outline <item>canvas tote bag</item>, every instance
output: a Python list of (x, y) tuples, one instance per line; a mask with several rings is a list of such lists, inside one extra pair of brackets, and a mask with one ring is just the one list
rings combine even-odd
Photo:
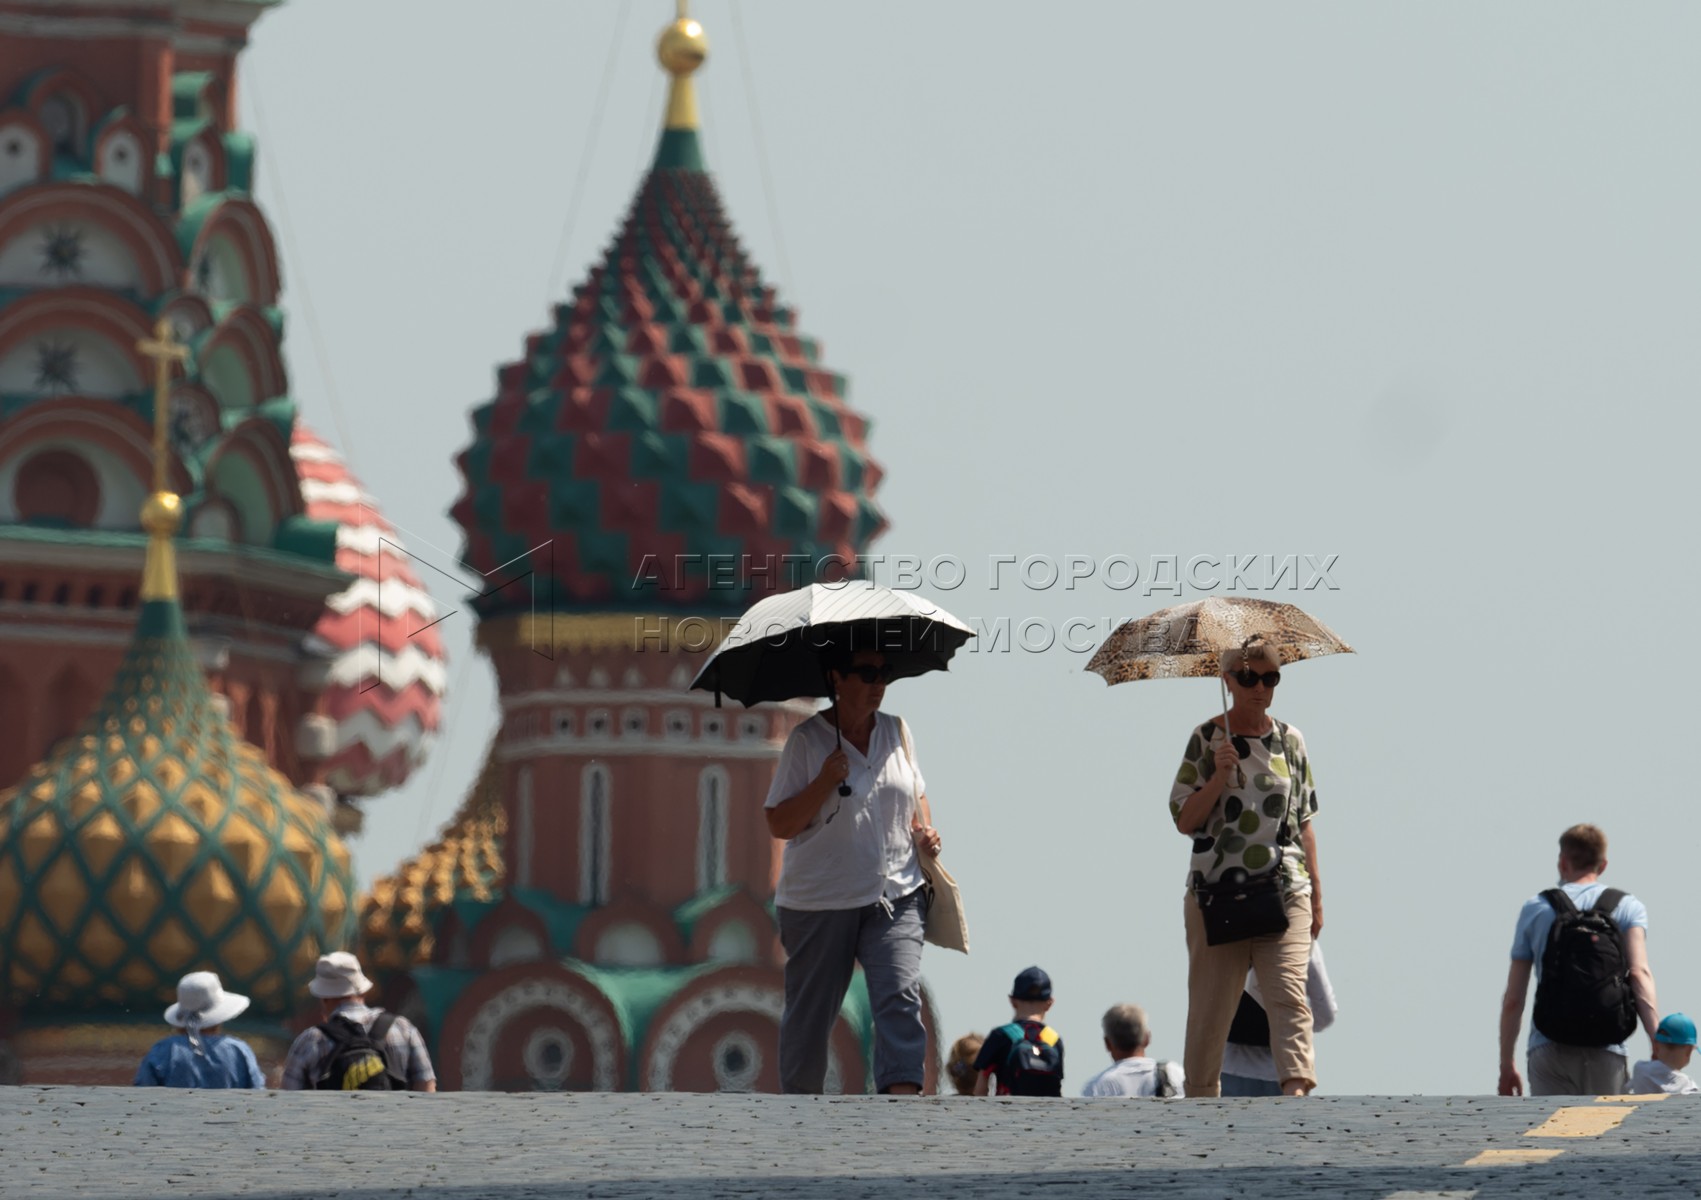
[[(917, 850), (917, 857), (930, 894), (930, 901), (924, 929), (924, 938), (928, 943), (967, 954), (969, 950), (969, 937), (960, 890), (956, 882), (937, 857)], [(912, 770), (912, 788), (917, 774), (913, 745), (907, 724), (900, 716), (898, 720), (903, 748)], [(918, 793), (915, 798), (919, 810), (920, 797)]]

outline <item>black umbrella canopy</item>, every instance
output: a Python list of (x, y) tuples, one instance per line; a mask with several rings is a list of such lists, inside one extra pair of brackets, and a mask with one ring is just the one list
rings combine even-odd
[(728, 696), (748, 706), (768, 701), (829, 696), (830, 690), (821, 658), (826, 650), (875, 650), (883, 653), (895, 679), (946, 669), (954, 654), (975, 632), (952, 615), (912, 593), (895, 592), (859, 580), (840, 585), (813, 585), (809, 589), (769, 598), (752, 607), (708, 661), (690, 686)]

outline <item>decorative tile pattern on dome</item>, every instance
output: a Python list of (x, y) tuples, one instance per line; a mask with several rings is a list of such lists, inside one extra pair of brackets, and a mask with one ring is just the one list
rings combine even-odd
[[(473, 412), (476, 440), (458, 459), (466, 488), (451, 512), (466, 533), (466, 561), (487, 573), (552, 542), (557, 601), (564, 604), (743, 608), (765, 593), (841, 576), (887, 523), (872, 497), (882, 474), (867, 452), (868, 419), (846, 406), (844, 377), (822, 366), (817, 342), (796, 332), (793, 311), (782, 305), (738, 243), (710, 175), (701, 170), (657, 165), (647, 176), (604, 259), (556, 312), (554, 328), (527, 338), (525, 359), (500, 368), (497, 396)], [(475, 602), (484, 614), (530, 607), (530, 589), (516, 586), (494, 591)], [(730, 565), (713, 577), (715, 561)]]
[(336, 451), (315, 434), (297, 422), (290, 448), (309, 518), (336, 524), (337, 566), (357, 577), (354, 584), (330, 598), (313, 635), (328, 659), (323, 697), (326, 711), (335, 723), (334, 747), (326, 765), (326, 782), (341, 795), (372, 795), (400, 785), (425, 758), (439, 728), (446, 678), (446, 653), (436, 626), (438, 608), (423, 588), (398, 535)]
[(228, 987), (252, 996), (254, 1015), (284, 1016), (293, 1011), (320, 952), (346, 947), (354, 935), (353, 878), (348, 854), (319, 806), (293, 789), (255, 747), (239, 740), (216, 708), (185, 636), (181, 611), (173, 601), (144, 603), (137, 633), (105, 699), (76, 736), (63, 740), (19, 785), (0, 793), (0, 1006), (32, 1012), (71, 1012), (113, 1007), (151, 1009), (168, 1004), (185, 969), (216, 969)]
[(376, 881), (361, 906), (360, 929), (363, 944), (363, 960), (372, 970), (389, 973), (430, 962), (435, 945), (434, 931), (440, 912), (459, 899), (486, 901), (497, 898), (504, 884), (503, 844), (507, 828), (500, 787), (500, 774), (493, 743), (480, 774), (465, 802), (444, 828), (437, 841), (400, 866), (394, 874)]

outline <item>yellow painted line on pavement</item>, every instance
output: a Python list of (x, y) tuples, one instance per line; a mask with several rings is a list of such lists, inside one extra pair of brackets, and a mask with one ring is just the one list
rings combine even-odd
[[(1584, 1138), (1597, 1137), (1621, 1125), (1640, 1103), (1651, 1097), (1624, 1095), (1596, 1097), (1593, 1105), (1562, 1106), (1541, 1124), (1526, 1131), (1524, 1136), (1535, 1138)], [(1564, 1152), (1559, 1149), (1489, 1149), (1481, 1152), (1461, 1165), (1468, 1167), (1501, 1166), (1547, 1162)]]
[(1524, 1136), (1547, 1138), (1579, 1138), (1596, 1137), (1620, 1125), (1631, 1112), (1635, 1111), (1635, 1106), (1604, 1107), (1569, 1106), (1561, 1108), (1540, 1125), (1527, 1131)]
[(1656, 1093), (1654, 1094), (1637, 1094), (1605, 1095), (1594, 1098), (1596, 1104), (1639, 1103), (1654, 1102), (1666, 1099), (1666, 1093)]
[(1463, 1167), (1486, 1167), (1548, 1162), (1565, 1152), (1557, 1148), (1549, 1149), (1494, 1149), (1484, 1150), (1464, 1163)]

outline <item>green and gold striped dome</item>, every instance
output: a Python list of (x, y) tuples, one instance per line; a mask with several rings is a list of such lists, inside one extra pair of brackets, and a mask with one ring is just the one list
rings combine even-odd
[(227, 988), (252, 996), (254, 1015), (281, 1017), (300, 1007), (318, 955), (353, 944), (355, 914), (349, 857), (320, 806), (294, 789), (257, 748), (238, 738), (213, 700), (189, 643), (173, 586), (162, 598), (145, 599), (134, 639), (104, 702), (76, 736), (64, 740), (15, 787), (0, 793), (0, 1006), (26, 1014), (156, 1010), (174, 999), (177, 980), (188, 970), (217, 970)]

